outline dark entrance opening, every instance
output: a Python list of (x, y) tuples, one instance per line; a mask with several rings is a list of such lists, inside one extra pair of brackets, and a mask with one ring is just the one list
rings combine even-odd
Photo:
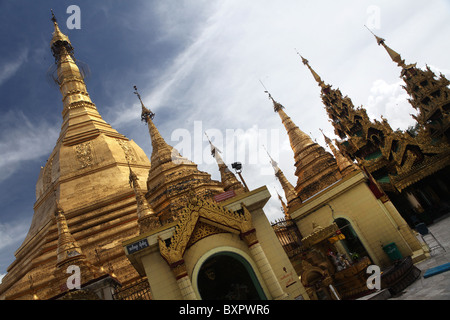
[(241, 256), (232, 252), (221, 252), (211, 256), (204, 262), (199, 271), (197, 282), (200, 295), (202, 299), (207, 300), (263, 300), (267, 299), (259, 282), (250, 264)]
[(360, 240), (357, 234), (354, 230), (349, 221), (343, 218), (339, 218), (335, 220), (336, 225), (337, 224), (345, 238), (342, 243), (349, 254), (351, 256), (352, 260), (356, 261), (365, 256), (370, 257), (367, 251)]

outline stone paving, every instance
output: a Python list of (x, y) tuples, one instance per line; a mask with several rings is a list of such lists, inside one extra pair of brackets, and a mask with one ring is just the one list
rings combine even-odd
[[(424, 273), (429, 269), (446, 263), (450, 263), (450, 217), (448, 214), (447, 216), (429, 226), (428, 229), (445, 249), (445, 251), (441, 248), (436, 248), (431, 251), (431, 257), (428, 259), (418, 263), (416, 265), (421, 271), (421, 276), (411, 285), (404, 289), (404, 291), (397, 295), (388, 299), (391, 300), (450, 300), (450, 270), (427, 278), (423, 277)], [(430, 236), (425, 237), (431, 248), (435, 244)]]

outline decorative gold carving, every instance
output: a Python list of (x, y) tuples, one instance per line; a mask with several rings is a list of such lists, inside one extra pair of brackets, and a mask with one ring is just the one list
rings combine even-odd
[[(390, 185), (383, 183), (383, 190), (400, 190), (413, 181), (417, 181), (426, 176), (426, 172), (436, 172), (419, 165), (425, 159), (430, 156), (435, 158), (435, 162), (439, 162), (437, 156), (446, 152), (450, 147), (443, 138), (439, 141), (433, 140), (429, 130), (424, 130), (421, 125), (415, 137), (406, 132), (392, 130), (386, 119), (382, 117), (382, 121), (375, 120), (371, 121), (363, 108), (355, 108), (348, 97), (343, 97), (339, 89), (331, 89), (331, 86), (322, 87), (322, 99), (326, 107), (327, 112), (335, 129), (335, 133), (343, 139), (347, 139), (339, 143), (339, 149), (343, 150), (353, 159), (357, 159), (359, 164), (372, 173), (384, 168), (390, 177)], [(444, 81), (438, 85), (436, 80), (432, 80), (431, 73), (427, 72), (427, 77), (423, 76), (419, 77), (420, 72), (418, 70), (416, 75), (405, 80), (410, 87), (406, 88), (409, 93), (420, 94), (432, 94), (441, 96), (445, 95), (443, 87)], [(421, 88), (417, 82), (419, 78), (423, 81), (427, 79), (430, 84), (427, 89)], [(446, 99), (432, 97), (430, 105), (439, 100), (440, 105)], [(427, 91), (432, 85), (440, 91), (440, 95), (434, 89)], [(399, 63), (399, 55), (394, 54)], [(438, 110), (433, 107), (425, 110)], [(415, 96), (415, 103), (420, 107)], [(410, 69), (415, 66), (406, 66)], [(405, 178), (408, 174), (412, 177)], [(413, 81), (416, 86), (413, 88)]]
[(241, 234), (241, 238), (245, 241), (248, 247), (250, 247), (258, 243), (258, 240), (256, 235), (256, 231), (257, 230), (253, 229)]
[(182, 260), (175, 263), (171, 266), (172, 272), (174, 273), (175, 277), (177, 280), (187, 276), (187, 271), (186, 266), (184, 262), (184, 260)]
[(187, 245), (188, 249), (190, 247), (198, 241), (211, 235), (228, 232), (218, 227), (199, 221), (198, 221), (193, 233)]
[(90, 290), (80, 289), (75, 291), (71, 291), (64, 295), (60, 300), (100, 300), (100, 299), (97, 294), (96, 294)]
[(339, 228), (338, 227), (335, 223), (332, 224), (324, 228), (314, 223), (313, 224), (313, 232), (309, 235), (303, 238), (301, 241), (304, 247), (304, 248), (308, 248), (328, 238), (333, 236)]
[(159, 246), (161, 255), (170, 265), (181, 260), (194, 232), (194, 230), (200, 218), (204, 222), (226, 231), (244, 234), (248, 232), (252, 229), (252, 225), (251, 214), (246, 207), (242, 204), (242, 213), (232, 212), (219, 205), (209, 200), (198, 198), (196, 194), (191, 191), (190, 198), (185, 207), (179, 216), (179, 221), (175, 228), (174, 235), (170, 238), (169, 245), (159, 237)]
[(54, 156), (52, 156), (47, 163), (45, 167), (44, 175), (43, 180), (44, 188), (42, 189), (46, 190), (51, 183), (52, 181), (52, 172), (53, 162)]
[(82, 143), (75, 146), (77, 160), (78, 160), (80, 164), (82, 169), (91, 166), (93, 163), (93, 159), (92, 144), (89, 140), (89, 142)]
[(133, 149), (128, 141), (121, 139), (116, 139), (116, 140), (119, 144), (123, 150), (125, 155), (125, 158), (128, 163), (132, 163), (136, 161), (136, 157), (134, 149)]

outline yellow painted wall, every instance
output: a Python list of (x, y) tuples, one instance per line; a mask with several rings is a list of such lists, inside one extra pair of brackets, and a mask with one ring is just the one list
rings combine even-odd
[(403, 256), (411, 256), (416, 249), (419, 241), (414, 237), (405, 238), (399, 230), (398, 221), (404, 220), (396, 216), (394, 220), (389, 211), (393, 208), (388, 208), (379, 200), (375, 197), (368, 187), (365, 182), (364, 176), (360, 173), (346, 180), (341, 181), (331, 188), (314, 198), (310, 200), (297, 210), (291, 214), (298, 226), (302, 236), (308, 236), (312, 231), (312, 223), (314, 222), (323, 227), (330, 225), (336, 218), (344, 218), (348, 220), (372, 259), (374, 263), (382, 267), (390, 265), (391, 261), (384, 251), (382, 247), (390, 243), (395, 242), (399, 250)]

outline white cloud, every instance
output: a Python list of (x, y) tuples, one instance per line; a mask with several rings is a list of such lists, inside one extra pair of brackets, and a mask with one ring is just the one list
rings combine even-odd
[[(2, 263), (11, 263), (14, 259), (14, 255), (13, 257), (14, 250), (18, 248), (22, 241), (24, 240), (29, 228), (30, 221), (16, 220), (17, 221), (5, 222), (0, 221), (0, 251), (2, 254)], [(3, 278), (6, 274), (0, 273), (0, 284)]]
[(382, 116), (386, 118), (394, 131), (398, 128), (403, 130), (407, 129), (409, 126), (414, 125), (415, 121), (410, 114), (418, 114), (407, 100), (409, 97), (408, 93), (401, 87), (404, 83), (402, 79), (394, 83), (388, 83), (382, 79), (377, 79), (372, 85), (366, 106), (365, 106), (368, 114), (371, 119), (376, 119), (380, 120)]
[(0, 140), (0, 155), (0, 181), (7, 178), (20, 168), (21, 162), (38, 158), (49, 154), (54, 146), (57, 139), (59, 129), (52, 125), (44, 121), (32, 123), (21, 111), (10, 111), (2, 115), (0, 122), (2, 140)]
[(25, 221), (15, 221), (10, 223), (4, 223), (0, 222), (0, 250), (10, 246), (16, 245), (16, 244), (24, 239), (28, 231), (29, 227), (29, 221), (23, 222)]
[(28, 49), (23, 49), (14, 61), (7, 62), (0, 66), (0, 86), (6, 81), (12, 77), (27, 60), (28, 58)]

